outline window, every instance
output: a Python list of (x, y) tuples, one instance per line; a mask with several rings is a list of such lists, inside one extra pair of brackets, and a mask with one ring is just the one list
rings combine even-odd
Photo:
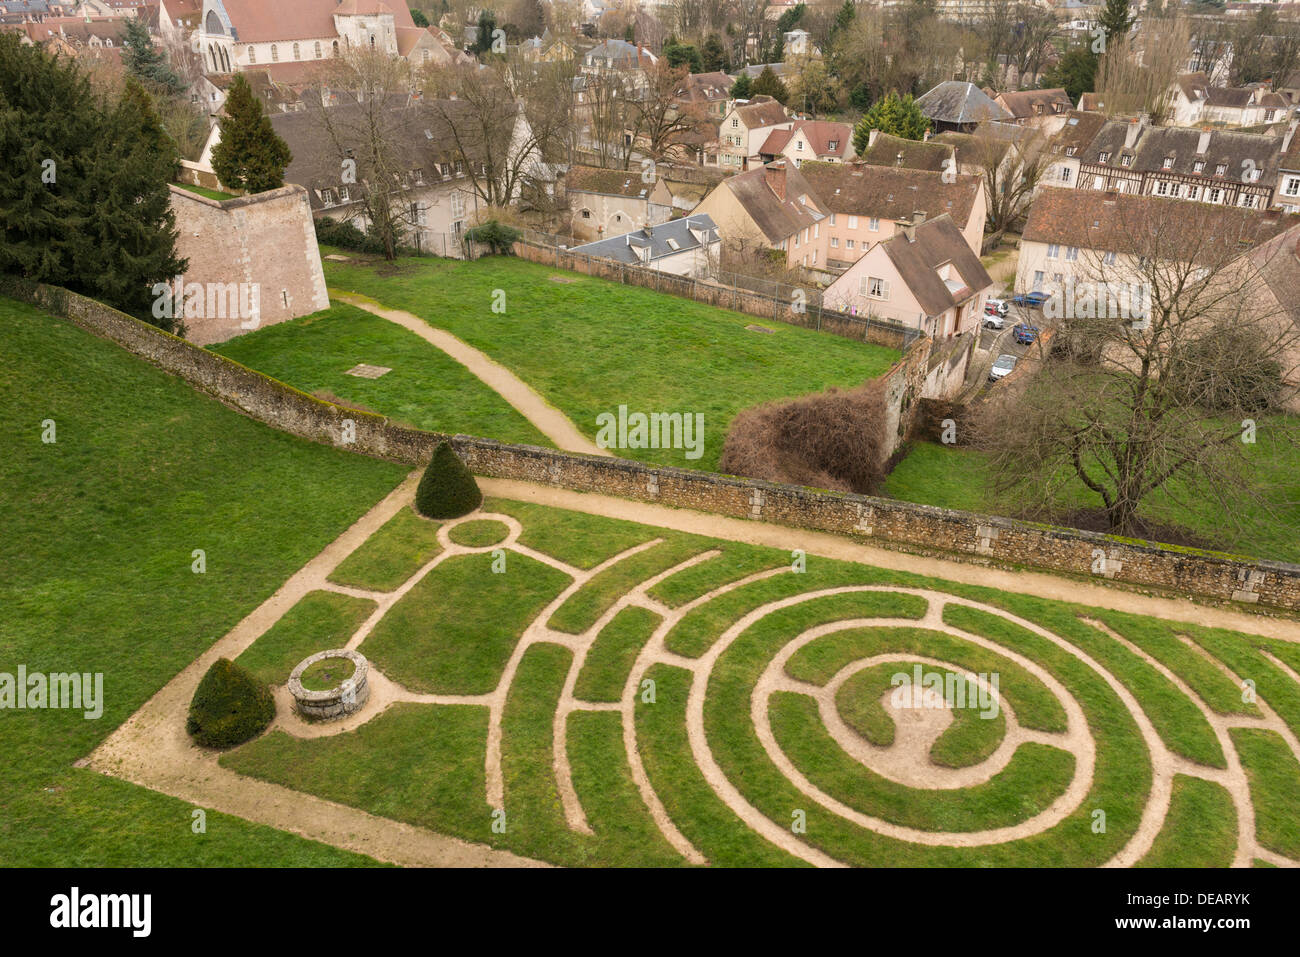
[(1258, 182), (1260, 175), (1260, 168), (1251, 166), (1247, 173), (1246, 182)]
[(832, 227), (836, 225), (836, 216), (833, 212), (829, 217), (829, 223)]
[(298, 42), (294, 42), (292, 47), (293, 53), (293, 59), (296, 61), (301, 59), (300, 52), (300, 45)]
[(1252, 194), (1242, 193), (1240, 200), (1240, 206), (1244, 208), (1254, 208), (1256, 197)]
[(858, 229), (858, 217), (855, 215), (850, 215), (848, 218), (848, 229)]
[(829, 140), (827, 145), (828, 151), (833, 152), (837, 149), (838, 145), (838, 141), (833, 139)]
[(1216, 166), (1215, 175), (1222, 176), (1226, 174), (1226, 164), (1217, 164)]
[(814, 225), (813, 230), (813, 239), (819, 238), (819, 233), (820, 223)]
[(591, 219), (591, 211), (585, 208), (581, 210), (581, 217), (585, 219)]
[(1132, 160), (1132, 154), (1121, 154), (1121, 165), (1124, 167), (1130, 167)]
[(738, 119), (733, 116), (731, 123), (731, 127), (734, 129), (738, 128)]
[(1109, 161), (1111, 154), (1107, 151), (1101, 151), (1097, 160), (1101, 163), (1106, 163)]
[(1104, 189), (1105, 181), (1103, 177), (1097, 174), (1094, 178), (1093, 188), (1099, 190)]
[(850, 250), (855, 249), (855, 240), (851, 239), (846, 239), (846, 248)]
[(1040, 290), (1044, 281), (1045, 275), (1043, 271), (1035, 271), (1033, 283), (1034, 290)]
[(1292, 177), (1287, 180), (1283, 191), (1285, 195), (1290, 196), (1300, 195), (1300, 177)]
[(1061, 180), (1066, 183), (1069, 183), (1071, 179), (1071, 169), (1067, 166), (1063, 166), (1061, 169)]
[(1272, 123), (1274, 119), (1276, 111), (1273, 109), (1269, 109), (1265, 111), (1265, 123)]
[(831, 248), (839, 248), (839, 241), (838, 237), (830, 237), (830, 244)]
[(418, 168), (412, 171), (412, 176), (413, 180), (416, 185), (423, 185), (423, 172), (422, 168)]
[(1071, 246), (1066, 249), (1066, 261), (1077, 261), (1079, 252), (1078, 247)]
[(878, 218), (872, 216), (869, 220), (868, 227), (869, 231), (878, 231), (880, 222)]
[(322, 47), (320, 42), (316, 41), (314, 44), (314, 55), (315, 59), (322, 59)]
[(1163, 161), (1162, 166), (1163, 169), (1167, 170), (1171, 169), (1174, 161), (1174, 158), (1171, 156), (1166, 156)]
[(796, 141), (796, 151), (803, 151), (803, 143), (802, 139)]
[(463, 216), (465, 212), (465, 203), (464, 196), (459, 193), (452, 193), (451, 198), (451, 210), (453, 218), (459, 218)]
[(1116, 253), (1113, 251), (1109, 251), (1104, 254), (1102, 261), (1104, 265), (1114, 265), (1116, 261)]
[(1059, 258), (1059, 252), (1060, 248), (1058, 244), (1049, 244), (1047, 251), (1046, 258), (1055, 260)]
[(794, 245), (797, 249), (800, 245), (801, 240), (800, 237), (800, 233), (796, 232), (794, 236)]
[(1220, 203), (1222, 200), (1222, 189), (1215, 187), (1207, 190), (1206, 198), (1208, 202), (1216, 204)]
[(1198, 174), (1203, 172), (1205, 167), (1205, 162), (1199, 160), (1194, 162), (1193, 167), (1193, 172)]
[(886, 280), (876, 277), (863, 277), (860, 281), (860, 292), (868, 297), (876, 299), (888, 299), (889, 284)]
[(251, 65), (256, 63), (256, 50), (255, 46), (250, 45), (247, 47), (248, 55), (248, 61)]
[(1170, 184), (1166, 181), (1158, 181), (1156, 188), (1156, 194), (1159, 196), (1168, 196)]
[(339, 189), (339, 194), (342, 202), (346, 202), (350, 201), (350, 193), (347, 186), (341, 186)]
[(339, 56), (339, 44), (337, 40), (332, 42), (332, 56), (336, 58)]
[(272, 44), (270, 49), (271, 51), (271, 58), (272, 62), (278, 62), (278, 48), (276, 44)]
[(1187, 199), (1191, 200), (1195, 200), (1199, 198), (1200, 187), (1195, 185), (1189, 185), (1187, 188)]

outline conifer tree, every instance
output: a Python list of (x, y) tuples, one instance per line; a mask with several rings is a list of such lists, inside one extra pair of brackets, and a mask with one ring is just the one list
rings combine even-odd
[(230, 189), (240, 189), (255, 193), (278, 188), (284, 185), (284, 172), (293, 158), (289, 147), (275, 131), (259, 100), (242, 74), (237, 74), (231, 84), (225, 107), (226, 116), (221, 125), (221, 138), (212, 155), (212, 166), (223, 185)]
[(769, 66), (765, 66), (763, 70), (753, 82), (750, 89), (751, 96), (767, 95), (780, 102), (784, 103), (789, 94), (785, 85)]
[(122, 61), (128, 72), (154, 91), (175, 95), (184, 91), (185, 84), (170, 66), (163, 52), (155, 47), (145, 25), (138, 18), (130, 17), (126, 19), (126, 35), (122, 52)]
[(929, 122), (910, 94), (900, 98), (895, 90), (871, 106), (854, 129), (853, 138), (855, 150), (859, 153), (865, 152), (872, 128), (904, 139), (921, 140), (929, 128)]

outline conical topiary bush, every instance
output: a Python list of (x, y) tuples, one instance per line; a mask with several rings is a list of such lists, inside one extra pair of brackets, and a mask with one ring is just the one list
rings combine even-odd
[(229, 748), (251, 739), (267, 727), (275, 715), (275, 705), (269, 689), (244, 668), (223, 657), (213, 664), (201, 681), (192, 699), (187, 722), (187, 731), (198, 744), (214, 748)]
[(469, 470), (447, 443), (443, 442), (437, 447), (416, 491), (415, 504), (417, 512), (429, 518), (442, 520), (458, 518), (477, 509), (482, 504), (482, 494)]

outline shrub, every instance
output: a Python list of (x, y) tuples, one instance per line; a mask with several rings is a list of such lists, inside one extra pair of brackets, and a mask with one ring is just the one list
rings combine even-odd
[(508, 255), (512, 253), (513, 244), (519, 240), (521, 234), (519, 230), (493, 220), (479, 226), (467, 230), (464, 236), (467, 240), (489, 246), (493, 254), (500, 255)]
[(437, 447), (416, 491), (415, 498), (416, 510), (424, 516), (440, 520), (457, 518), (476, 510), (482, 504), (482, 494), (469, 470), (445, 441)]
[(275, 716), (275, 705), (269, 690), (245, 669), (224, 657), (214, 663), (200, 682), (191, 703), (186, 728), (193, 739), (201, 745), (213, 748), (229, 748), (242, 743), (261, 733)]

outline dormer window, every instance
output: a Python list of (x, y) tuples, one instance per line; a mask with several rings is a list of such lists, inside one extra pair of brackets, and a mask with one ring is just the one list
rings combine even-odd
[(1106, 163), (1109, 161), (1111, 154), (1109, 151), (1101, 151), (1097, 160), (1101, 163)]
[(1205, 165), (1204, 161), (1198, 161), (1200, 160), (1194, 162), (1193, 169), (1193, 173), (1201, 173), (1204, 171)]
[(1222, 176), (1226, 174), (1226, 164), (1217, 164), (1216, 166), (1215, 175)]
[(1124, 167), (1130, 167), (1132, 160), (1132, 154), (1122, 154), (1121, 159), (1121, 165)]
[(838, 140), (828, 140), (828, 151), (835, 151), (838, 146)]
[(1168, 156), (1164, 158), (1162, 166), (1163, 169), (1167, 170), (1171, 169), (1174, 161), (1174, 157)]

